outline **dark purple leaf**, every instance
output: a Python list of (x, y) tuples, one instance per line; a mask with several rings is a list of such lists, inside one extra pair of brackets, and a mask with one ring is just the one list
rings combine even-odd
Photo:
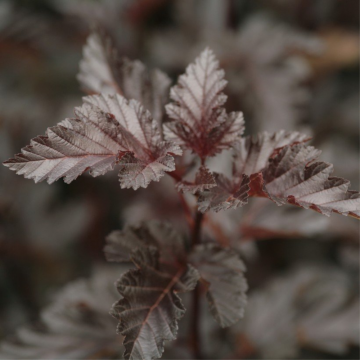
[(183, 192), (190, 192), (194, 194), (198, 192), (202, 192), (202, 191), (210, 189), (216, 186), (216, 182), (213, 175), (209, 170), (209, 169), (202, 165), (196, 173), (194, 182), (190, 182), (186, 180), (177, 183), (176, 186), (177, 190)]
[(123, 298), (113, 305), (111, 314), (120, 321), (117, 330), (125, 337), (124, 341), (125, 351), (124, 355), (125, 359), (149, 359), (160, 358), (164, 350), (164, 341), (176, 340), (179, 319), (183, 317), (185, 309), (174, 288), (182, 282), (182, 277), (192, 277), (192, 284), (196, 285), (197, 277), (197, 272), (187, 267), (181, 268), (174, 274), (169, 274), (158, 269), (157, 249), (152, 248), (139, 250), (133, 255), (139, 269), (131, 270), (122, 276), (117, 283), (117, 288)]
[(173, 171), (175, 167), (173, 155), (178, 155), (182, 153), (178, 146), (161, 140), (161, 134), (158, 129), (156, 121), (152, 119), (151, 114), (147, 111), (135, 100), (126, 101), (121, 95), (100, 95), (85, 97), (83, 106), (75, 109), (76, 119), (66, 119), (53, 128), (49, 128), (45, 136), (41, 136), (32, 140), (30, 145), (22, 149), (22, 153), (5, 162), (4, 165), (24, 176), (33, 179), (37, 182), (47, 179), (50, 184), (63, 176), (67, 184), (89, 169), (92, 176), (98, 176), (114, 168), (115, 164), (120, 164), (120, 184), (122, 188), (133, 188), (146, 187), (152, 181), (159, 181), (166, 171)]
[(333, 171), (333, 165), (328, 163), (315, 161), (321, 153), (311, 146), (297, 145), (292, 147), (285, 147), (275, 158), (270, 160), (269, 164), (263, 171), (264, 186), (269, 197), (279, 204), (289, 203), (295, 205), (308, 209), (310, 208), (328, 216), (333, 212), (360, 218), (360, 196), (358, 192), (348, 190), (350, 183), (348, 180), (330, 176)]
[(199, 211), (204, 212), (211, 210), (216, 212), (229, 209), (235, 209), (246, 204), (248, 200), (249, 184), (249, 178), (246, 174), (233, 180), (228, 179), (224, 175), (215, 173), (214, 175), (217, 186), (205, 191), (201, 192), (198, 201), (198, 205)]
[(244, 277), (245, 266), (236, 253), (229, 249), (225, 249), (213, 244), (203, 244), (196, 247), (190, 256), (190, 262), (199, 272), (202, 280), (207, 284), (207, 297), (211, 313), (219, 324), (223, 327), (226, 327), (234, 324), (243, 316), (246, 303), (246, 297), (247, 283)]
[(219, 63), (212, 51), (208, 47), (200, 55), (193, 64), (189, 65), (184, 75), (180, 76), (178, 84), (171, 89), (170, 96), (174, 103), (166, 105), (166, 111), (172, 121), (166, 123), (167, 132), (166, 133), (168, 139), (175, 140), (180, 144), (194, 151), (203, 159), (208, 156), (212, 156), (224, 149), (229, 148), (238, 138), (244, 132), (244, 122), (242, 113), (233, 113), (227, 114), (223, 106), (227, 98), (223, 91), (227, 83), (224, 79), (224, 71), (219, 68)]

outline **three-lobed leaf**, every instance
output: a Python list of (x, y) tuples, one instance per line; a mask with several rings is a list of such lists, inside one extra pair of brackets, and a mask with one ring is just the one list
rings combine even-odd
[(228, 178), (221, 174), (213, 174), (216, 180), (217, 186), (205, 191), (201, 192), (198, 201), (198, 206), (200, 211), (204, 212), (209, 210), (218, 211), (230, 209), (235, 209), (240, 206), (247, 204), (249, 196), (253, 195), (253, 186), (257, 187), (257, 195), (263, 187), (262, 179), (260, 179), (260, 184), (257, 183), (258, 177), (251, 176), (264, 168), (275, 151), (285, 146), (307, 141), (308, 137), (297, 132), (290, 132), (280, 131), (271, 135), (266, 132), (260, 133), (255, 137), (249, 136), (241, 138), (233, 145), (233, 161), (232, 165), (233, 169), (231, 178)]
[(113, 169), (115, 165), (121, 158), (126, 150), (120, 137), (121, 131), (120, 125), (110, 116), (99, 109), (91, 109), (86, 105), (75, 110), (77, 118), (64, 120), (56, 126), (48, 129), (45, 136), (39, 136), (31, 140), (30, 145), (23, 148), (21, 153), (3, 164), (17, 173), (37, 182), (45, 180), (50, 184), (62, 177), (68, 184), (88, 169), (92, 176), (102, 175), (108, 171)]
[[(360, 196), (358, 192), (349, 190), (350, 182), (345, 179), (330, 176), (333, 171), (333, 166), (327, 163), (316, 161), (321, 152), (313, 147), (304, 144), (310, 138), (297, 132), (290, 132), (280, 131), (274, 134), (262, 133), (258, 134), (257, 138), (251, 137), (241, 138), (234, 147), (233, 170), (232, 177), (228, 179), (221, 175), (215, 175), (217, 186), (200, 193), (198, 204), (200, 211), (212, 210), (217, 211), (237, 207), (246, 203), (249, 196), (267, 197), (280, 205), (287, 203), (314, 210), (325, 215), (329, 215), (333, 212), (360, 218)], [(247, 179), (247, 189), (244, 185), (244, 179)], [(243, 200), (239, 202), (239, 194)]]
[(269, 165), (264, 169), (262, 174), (267, 195), (271, 199), (280, 204), (288, 203), (302, 207), (306, 209), (311, 209), (328, 216), (333, 212), (360, 218), (360, 197), (359, 192), (348, 190), (350, 183), (348, 180), (330, 176), (333, 171), (333, 165), (328, 163), (316, 161), (320, 152), (312, 147), (299, 144), (292, 147), (286, 147), (280, 151), (276, 157), (270, 160)]
[(223, 91), (227, 83), (224, 79), (224, 71), (219, 68), (219, 63), (214, 54), (209, 48), (206, 48), (194, 62), (187, 67), (185, 74), (179, 77), (178, 84), (171, 88), (170, 95), (173, 102), (166, 106), (167, 113), (171, 120), (165, 124), (166, 134), (167, 138), (175, 141), (196, 153), (203, 159), (209, 156), (213, 156), (219, 152), (230, 147), (244, 131), (244, 122), (242, 113), (233, 113), (227, 114), (223, 106), (227, 98)]
[(107, 245), (104, 250), (109, 261), (132, 261), (137, 269), (128, 271), (117, 281), (117, 288), (122, 297), (112, 308), (111, 314), (119, 320), (118, 332), (125, 336), (124, 342), (125, 348), (125, 359), (151, 359), (161, 357), (164, 347), (164, 342), (168, 340), (174, 340), (177, 334), (178, 320), (185, 314), (185, 309), (177, 293), (193, 290), (199, 278), (198, 271), (187, 263), (185, 245), (181, 236), (170, 226), (163, 223), (152, 221), (136, 226), (129, 226), (122, 231), (113, 232), (107, 239)]
[(162, 140), (162, 135), (156, 120), (152, 118), (152, 115), (137, 101), (133, 100), (127, 101), (125, 98), (118, 95), (94, 95), (96, 96), (86, 97), (84, 101), (100, 109), (105, 112), (112, 114), (115, 118), (127, 131), (123, 137), (127, 144), (128, 151), (124, 157), (119, 163), (120, 167), (119, 177), (122, 188), (133, 188), (146, 187), (152, 181), (158, 181), (166, 172), (175, 170), (175, 164), (173, 156), (182, 154), (182, 150), (174, 143)]
[(137, 266), (138, 270), (130, 270), (117, 281), (117, 288), (123, 298), (113, 305), (111, 313), (115, 318), (119, 319), (118, 332), (124, 335), (125, 359), (151, 359), (161, 357), (164, 350), (164, 341), (177, 339), (178, 320), (185, 314), (185, 308), (176, 292), (180, 289), (184, 291), (190, 291), (195, 287), (198, 277), (196, 271), (189, 266), (184, 265), (177, 267), (175, 272), (168, 271), (168, 267), (162, 268), (159, 259), (159, 251), (154, 247), (137, 249), (132, 254), (132, 260)]
[(214, 244), (199, 245), (189, 251), (185, 246), (183, 238), (168, 224), (155, 221), (150, 221), (137, 226), (128, 226), (122, 231), (116, 231), (110, 234), (107, 239), (107, 244), (104, 250), (108, 261), (132, 261), (137, 269), (131, 270), (122, 276), (117, 283), (118, 292), (124, 297), (114, 304), (111, 314), (119, 320), (118, 332), (125, 336), (125, 358), (133, 358), (150, 359), (161, 356), (164, 348), (164, 340), (175, 340), (177, 332), (177, 322), (183, 316), (185, 309), (177, 293), (190, 291), (194, 289), (200, 277), (205, 282), (207, 289), (207, 296), (211, 312), (220, 325), (224, 327), (232, 325), (242, 317), (246, 301), (246, 295), (247, 285), (244, 276), (245, 266), (236, 254), (229, 249), (224, 249)]
[(133, 188), (146, 187), (152, 181), (159, 181), (166, 171), (173, 171), (175, 167), (173, 155), (181, 155), (181, 149), (176, 145), (161, 140), (161, 135), (156, 122), (146, 110), (135, 100), (128, 101), (120, 95), (98, 95), (85, 97), (83, 106), (75, 109), (76, 119), (67, 119), (61, 122), (57, 126), (48, 129), (45, 136), (41, 136), (32, 140), (29, 146), (22, 148), (22, 152), (3, 164), (27, 178), (33, 179), (37, 182), (47, 179), (49, 184), (63, 177), (68, 184), (88, 169), (92, 176), (101, 175), (114, 168), (117, 163), (120, 167), (119, 177), (121, 188)]

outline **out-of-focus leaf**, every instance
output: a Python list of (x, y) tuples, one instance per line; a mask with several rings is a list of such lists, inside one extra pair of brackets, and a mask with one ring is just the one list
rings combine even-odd
[(80, 71), (77, 77), (83, 90), (91, 94), (108, 93), (123, 93), (117, 82), (118, 74), (118, 68), (119, 60), (115, 49), (110, 38), (103, 35), (98, 32), (94, 32), (88, 37), (87, 42), (83, 49), (83, 58), (80, 62)]
[(119, 355), (121, 349), (114, 333), (114, 322), (108, 314), (108, 309), (117, 297), (113, 283), (113, 279), (125, 269), (120, 267), (114, 267), (107, 269), (101, 269), (96, 271), (91, 279), (79, 280), (68, 285), (55, 297), (54, 302), (41, 313), (41, 321), (38, 326), (30, 327), (23, 327), (19, 329), (14, 339), (5, 341), (0, 346), (0, 358), (5, 359), (71, 359), (108, 358)]
[[(337, 354), (346, 354), (349, 346), (359, 346), (360, 324), (358, 320), (360, 315), (359, 302), (359, 297), (355, 294), (353, 280), (345, 271), (337, 268), (326, 267), (322, 268), (309, 267), (307, 270), (303, 269), (303, 282), (298, 289), (294, 301), (295, 306), (298, 312), (298, 316), (296, 320), (297, 334), (297, 338), (300, 346), (310, 347), (320, 349), (328, 353)], [(301, 275), (301, 270), (297, 272)]]
[(28, 57), (32, 54), (31, 50), (44, 51), (48, 45), (48, 42), (56, 40), (52, 31), (49, 20), (42, 14), (31, 11), (29, 9), (18, 7), (13, 3), (6, 0), (1, 3), (0, 8), (0, 47), (3, 53), (15, 50), (19, 56), (23, 56)]
[(94, 32), (89, 37), (83, 51), (83, 59), (80, 63), (80, 71), (78, 75), (78, 79), (84, 91), (91, 94), (118, 93), (128, 99), (134, 99), (139, 101), (145, 109), (149, 110), (158, 123), (161, 128), (164, 111), (164, 107), (168, 99), (168, 95), (170, 84), (170, 79), (166, 74), (157, 69), (149, 71), (144, 64), (137, 60), (133, 61), (126, 58), (120, 58), (112, 41), (109, 37), (99, 32)]
[(359, 311), (357, 298), (352, 300), (354, 287), (346, 273), (342, 269), (326, 266), (314, 266), (307, 263), (294, 269), (284, 276), (275, 278), (264, 287), (249, 295), (247, 310), (244, 319), (233, 328), (238, 346), (237, 357), (246, 354), (247, 357), (272, 358), (292, 358), (297, 356), (302, 347), (315, 347), (331, 354), (345, 354), (350, 344), (359, 345), (359, 326), (358, 319)]
[(296, 338), (296, 327), (293, 322), (296, 315), (296, 310), (293, 305), (294, 296), (299, 286), (303, 281), (304, 274), (287, 278), (276, 278), (262, 288), (250, 293), (248, 299), (247, 310), (243, 320), (237, 324), (231, 329), (234, 333), (236, 341), (236, 357), (245, 356), (249, 358), (255, 354), (259, 357), (264, 359), (275, 358), (292, 358), (297, 353)]
[(312, 213), (306, 212), (299, 208), (290, 208), (289, 206), (281, 207), (275, 207), (264, 198), (252, 198), (253, 202), (249, 205), (250, 207), (247, 212), (238, 216), (238, 222), (236, 223), (237, 237), (244, 241), (252, 240), (256, 240), (280, 238), (287, 239), (304, 237), (318, 235), (325, 232), (330, 223), (329, 219), (325, 217), (314, 217)]
[[(171, 223), (174, 228), (181, 232), (187, 225), (182, 200), (174, 187), (173, 179), (169, 177), (165, 177), (161, 182), (151, 184), (150, 191), (140, 189), (139, 191), (135, 193), (130, 204), (122, 211), (122, 222), (126, 224), (138, 224), (143, 221), (155, 220), (160, 219), (165, 219)], [(191, 205), (196, 207), (196, 201), (190, 193), (187, 197), (192, 201)], [(160, 203), (163, 205), (161, 206), (155, 206)]]
[[(239, 82), (241, 87), (237, 92), (245, 103), (246, 109), (255, 121), (259, 130), (275, 131), (279, 129), (291, 130), (298, 126), (299, 120), (303, 118), (306, 107), (309, 102), (311, 94), (309, 89), (304, 83), (311, 75), (311, 70), (305, 59), (295, 55), (295, 51), (301, 51), (305, 54), (318, 55), (322, 50), (322, 43), (317, 37), (310, 33), (303, 32), (296, 28), (277, 21), (273, 18), (261, 14), (250, 17), (244, 24), (236, 35), (233, 45), (228, 46), (228, 55), (236, 67), (241, 71)], [(239, 48), (235, 57), (233, 54), (233, 48)]]
[[(65, 15), (65, 18), (75, 19), (86, 24), (86, 30), (95, 24), (99, 24), (103, 27), (108, 28), (114, 28), (121, 31), (122, 34), (126, 33), (128, 35), (128, 26), (123, 19), (123, 14), (127, 6), (132, 3), (132, 0), (124, 0), (120, 1), (112, 0), (105, 0), (101, 2), (84, 0), (52, 0), (51, 2), (58, 11)], [(122, 41), (126, 42), (127, 38)]]

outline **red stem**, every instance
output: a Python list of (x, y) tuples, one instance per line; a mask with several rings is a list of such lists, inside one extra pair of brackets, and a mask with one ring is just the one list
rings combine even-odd
[(165, 173), (167, 174), (173, 178), (176, 182), (178, 182), (182, 181), (182, 177), (175, 172), (177, 171), (172, 171), (174, 172), (169, 172)]
[(188, 224), (191, 229), (194, 225), (194, 221), (192, 217), (192, 212), (183, 194), (179, 192), (178, 194), (179, 194), (180, 201), (185, 213), (185, 217)]
[[(202, 359), (201, 351), (200, 332), (200, 313), (201, 309), (200, 305), (200, 298), (201, 294), (200, 283), (196, 287), (193, 292), (193, 310), (191, 326), (191, 338), (190, 338), (194, 356), (195, 359)], [(195, 218), (192, 235), (192, 246), (195, 246), (201, 242), (201, 228), (204, 215), (197, 210)]]
[[(199, 283), (195, 289), (194, 288), (192, 301), (193, 303), (193, 311), (191, 323), (190, 339), (190, 343), (192, 348), (195, 359), (202, 359), (201, 349), (200, 334), (200, 317), (201, 307), (200, 300), (201, 292), (200, 285)], [(204, 216), (200, 211), (196, 211), (195, 219), (193, 221), (190, 215), (191, 215), (191, 210), (189, 206), (181, 193), (179, 193), (181, 202), (184, 208), (186, 217), (190, 226), (192, 225), (192, 235), (191, 242), (193, 247), (201, 242), (201, 229)], [(166, 173), (170, 176), (177, 182), (182, 181), (182, 178), (175, 172)], [(201, 164), (204, 165), (205, 163), (205, 159), (201, 159)]]
[[(184, 210), (186, 220), (191, 228), (193, 225), (192, 211), (184, 197), (182, 193), (178, 191), (180, 202)], [(182, 181), (182, 177), (180, 176), (175, 172), (169, 172), (171, 173), (166, 173), (171, 177), (177, 182), (178, 182)]]

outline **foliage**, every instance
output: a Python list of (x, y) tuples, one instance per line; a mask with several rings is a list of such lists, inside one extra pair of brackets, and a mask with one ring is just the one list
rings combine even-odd
[[(331, 353), (345, 353), (349, 344), (357, 345), (353, 333), (339, 334), (355, 314), (357, 302), (344, 290), (339, 302), (332, 300), (331, 284), (318, 293), (314, 290), (324, 276), (316, 270), (304, 275), (300, 272), (282, 283), (250, 295), (247, 309), (248, 282), (245, 277), (246, 266), (242, 258), (250, 259), (252, 249), (243, 247), (245, 240), (297, 236), (306, 232), (287, 222), (312, 219), (297, 214), (314, 209), (313, 217), (335, 213), (360, 219), (360, 193), (350, 189), (350, 181), (333, 175), (333, 164), (319, 160), (321, 151), (308, 144), (312, 137), (296, 131), (281, 130), (244, 136), (245, 120), (241, 111), (228, 112), (225, 73), (214, 51), (207, 46), (178, 78), (177, 83), (170, 88), (170, 77), (158, 69), (151, 70), (138, 60), (133, 61), (121, 56), (122, 51), (104, 30), (94, 29), (84, 47), (78, 78), (82, 89), (87, 95), (80, 106), (74, 108), (75, 117), (67, 118), (47, 129), (45, 135), (35, 137), (12, 158), (3, 163), (7, 168), (37, 183), (45, 180), (51, 184), (62, 178), (69, 183), (86, 173), (94, 177), (104, 175), (117, 167), (121, 189), (146, 190), (145, 196), (153, 196), (144, 212), (161, 220), (143, 221), (136, 207), (136, 218), (128, 215), (131, 223), (107, 236), (104, 252), (108, 261), (121, 263), (121, 277), (117, 270), (101, 271), (91, 280), (68, 285), (51, 306), (43, 311), (39, 328), (19, 330), (16, 340), (3, 343), (1, 356), (46, 358), (118, 356), (119, 348), (113, 334), (115, 327), (103, 310), (113, 304), (109, 313), (118, 320), (117, 331), (123, 340), (125, 359), (152, 359), (162, 357), (167, 342), (176, 340), (181, 331), (180, 321), (189, 307), (192, 312), (190, 343), (192, 357), (202, 357), (200, 319), (205, 293), (211, 315), (222, 328), (234, 325), (228, 333), (240, 346), (234, 346), (236, 356), (296, 356), (299, 347), (313, 346)], [(260, 16), (246, 24), (238, 36), (229, 36), (231, 46), (238, 44), (243, 53), (239, 58), (253, 84), (249, 91), (262, 105), (253, 110), (254, 118), (263, 118), (272, 100), (271, 88), (265, 93), (259, 89), (277, 74), (283, 75), (289, 69), (284, 65), (289, 49), (315, 54), (319, 44), (294, 33), (285, 36), (286, 28), (273, 29), (272, 24)], [(269, 219), (272, 212), (280, 214), (272, 223), (261, 221), (256, 204), (263, 204), (262, 200), (270, 205), (264, 217)], [(281, 98), (285, 88), (290, 87), (299, 79), (295, 75), (274, 89), (275, 98)], [(261, 44), (265, 36), (276, 39), (277, 48), (265, 51)], [(284, 339), (286, 352), (282, 353), (270, 342), (280, 338)], [(293, 205), (294, 213), (276, 209), (276, 205)], [(286, 114), (293, 114), (292, 99), (282, 107)], [(213, 161), (221, 156), (225, 170), (216, 168)], [(163, 219), (182, 217), (175, 226)], [(116, 278), (117, 295), (108, 285)], [(333, 331), (329, 331), (328, 320), (339, 325)], [(269, 333), (268, 337), (261, 335), (263, 325)], [(306, 315), (299, 320), (298, 315), (304, 307)], [(247, 205), (250, 215), (241, 217)], [(268, 320), (258, 325), (260, 315)], [(166, 175), (173, 180), (168, 189)], [(165, 199), (167, 206), (159, 204), (159, 198)], [(269, 111), (272, 118), (278, 111)], [(283, 322), (275, 323), (284, 314)]]

